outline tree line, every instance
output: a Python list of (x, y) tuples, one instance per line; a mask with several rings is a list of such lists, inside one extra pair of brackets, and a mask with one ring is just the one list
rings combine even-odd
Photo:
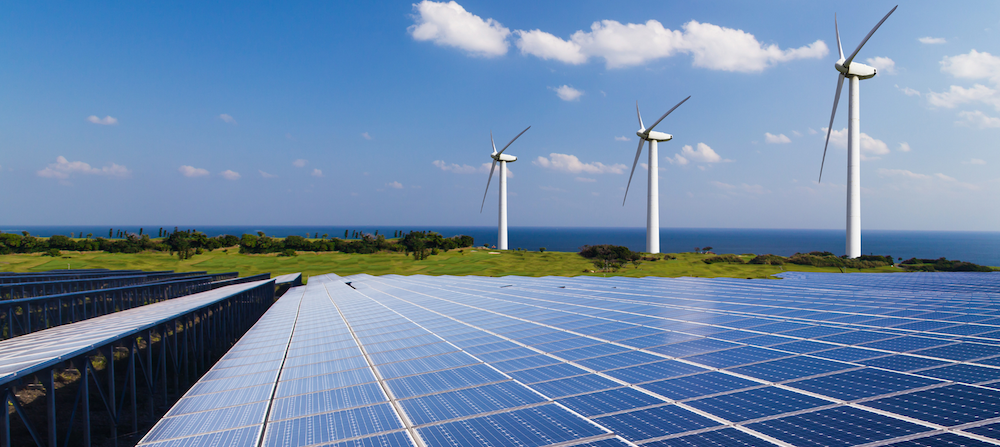
[[(77, 251), (102, 251), (110, 253), (136, 253), (148, 251), (169, 252), (185, 260), (206, 250), (238, 246), (240, 253), (252, 254), (281, 253), (292, 251), (338, 252), (368, 254), (386, 251), (413, 254), (416, 260), (423, 259), (440, 251), (473, 246), (475, 240), (470, 236), (462, 235), (445, 238), (437, 232), (414, 231), (404, 235), (402, 231), (393, 233), (397, 238), (389, 239), (380, 234), (354, 233), (359, 238), (352, 240), (325, 238), (313, 240), (294, 235), (283, 238), (270, 237), (261, 232), (255, 234), (245, 234), (240, 237), (229, 235), (210, 237), (196, 230), (181, 230), (175, 227), (173, 232), (160, 229), (160, 237), (154, 239), (148, 234), (122, 232), (117, 234), (120, 238), (114, 239), (101, 237), (76, 239), (61, 235), (42, 238), (30, 235), (26, 230), (20, 234), (0, 233), (0, 254), (25, 253), (49, 253), (54, 254), (60, 250)], [(115, 235), (113, 229), (108, 233)]]

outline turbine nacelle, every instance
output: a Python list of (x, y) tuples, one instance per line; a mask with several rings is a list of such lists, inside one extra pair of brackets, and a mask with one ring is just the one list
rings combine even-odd
[(846, 76), (856, 76), (860, 79), (869, 79), (873, 77), (877, 74), (877, 68), (857, 62), (852, 62), (846, 67), (843, 65), (846, 59), (840, 59), (835, 64), (835, 68), (841, 73)]
[(492, 158), (496, 161), (513, 162), (517, 160), (517, 157), (512, 155), (500, 153), (491, 154), (491, 158)]
[(673, 136), (664, 132), (640, 130), (636, 132), (637, 136), (644, 140), (651, 141), (663, 142), (671, 140)]

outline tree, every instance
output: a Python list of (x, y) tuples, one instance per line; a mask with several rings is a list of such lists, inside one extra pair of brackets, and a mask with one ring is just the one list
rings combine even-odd
[(324, 233), (322, 237), (324, 239), (328, 239), (328, 233)]
[(710, 246), (708, 246), (701, 249), (705, 252), (711, 251), (714, 248)]
[(139, 230), (139, 235), (142, 236), (143, 234), (143, 229), (141, 226)]
[(544, 253), (546, 249), (546, 247), (540, 247), (539, 250), (540, 253)]
[(87, 239), (88, 239), (92, 238), (93, 234), (92, 233), (88, 233), (87, 235)]
[(109, 238), (112, 238), (113, 236), (113, 228), (109, 228)]
[(347, 239), (348, 239), (349, 230), (345, 229), (344, 238)]

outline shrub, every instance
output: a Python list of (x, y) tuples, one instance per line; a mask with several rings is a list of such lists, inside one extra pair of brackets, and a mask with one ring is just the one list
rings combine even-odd
[(277, 255), (280, 257), (292, 257), (297, 256), (297, 254), (295, 250), (290, 248), (284, 250)]
[(52, 248), (41, 255), (44, 256), (57, 257), (61, 257), (61, 253), (58, 249), (54, 248)]
[(767, 265), (782, 265), (786, 262), (788, 262), (788, 258), (776, 255), (770, 254), (763, 255), (759, 255), (755, 257), (749, 262), (750, 264)]
[(722, 263), (741, 264), (745, 264), (744, 260), (738, 256), (734, 254), (725, 254), (706, 258), (701, 261), (707, 264)]

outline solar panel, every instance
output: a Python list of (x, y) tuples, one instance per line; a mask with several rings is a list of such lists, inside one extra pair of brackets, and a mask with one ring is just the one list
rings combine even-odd
[[(971, 445), (1000, 438), (1000, 342), (990, 334), (1000, 333), (1000, 274), (817, 274), (789, 273), (780, 281), (690, 278), (519, 278), (393, 276), (311, 277), (308, 286), (292, 289), (171, 411), (143, 441), (143, 446), (183, 439), (195, 443), (248, 436), (264, 445), (499, 445), (532, 446), (555, 444), (606, 447), (634, 444), (646, 446), (753, 446), (783, 443), (799, 446), (897, 445), (902, 446)], [(220, 421), (211, 436), (206, 421)]]

